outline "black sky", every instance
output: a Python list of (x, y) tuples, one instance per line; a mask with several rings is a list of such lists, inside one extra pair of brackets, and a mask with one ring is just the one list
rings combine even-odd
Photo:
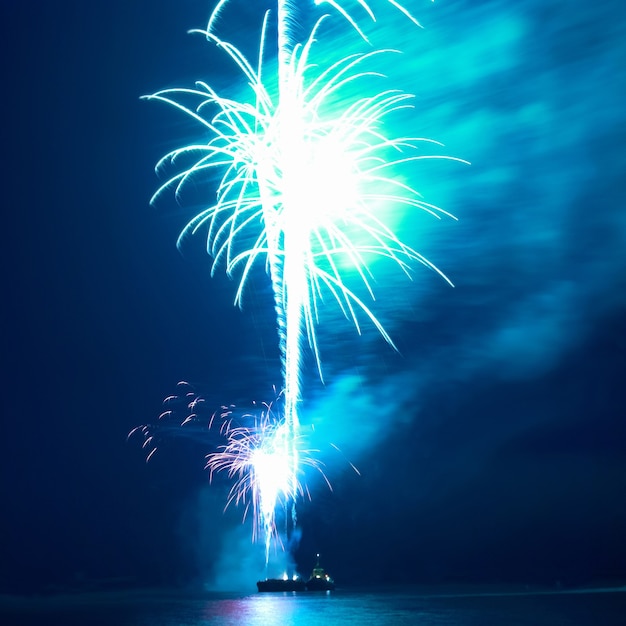
[[(462, 225), (441, 237), (441, 257), (458, 286), (452, 291), (427, 278), (409, 305), (395, 311), (396, 290), (386, 310), (403, 355), (397, 356), (371, 334), (361, 339), (329, 322), (322, 353), (342, 352), (329, 359), (327, 389), (311, 378), (310, 418), (346, 413), (318, 425), (360, 467), (360, 478), (338, 457), (324, 456), (335, 491), (315, 486), (313, 501), (301, 504), (302, 544), (296, 557), (306, 571), (313, 553), (321, 550), (338, 579), (357, 581), (372, 572), (382, 580), (579, 583), (626, 578), (626, 309), (625, 118), (618, 96), (625, 97), (624, 9), (619, 2), (604, 1), (573, 14), (567, 2), (486, 3), (480, 12), (468, 2), (440, 2), (425, 31), (440, 48), (438, 59), (459, 55), (458, 41), (438, 38), (467, 36), (469, 22), (502, 34), (501, 64), (492, 71), (485, 57), (473, 72), (452, 62), (425, 100), (431, 127), (462, 109), (475, 129), (437, 129), (474, 166), (460, 175), (449, 194)], [(179, 140), (173, 113), (138, 99), (144, 93), (201, 78), (224, 80), (225, 71), (186, 30), (203, 25), (209, 9), (200, 1), (27, 3), (3, 0), (3, 115), (3, 389), (0, 465), (0, 593), (79, 581), (120, 576), (137, 583), (172, 584), (212, 577), (217, 564), (244, 558), (249, 529), (239, 527), (240, 512), (221, 513), (226, 484), (210, 486), (203, 468), (207, 437), (164, 437), (162, 450), (148, 465), (138, 442), (125, 440), (131, 428), (154, 420), (181, 378), (198, 384), (216, 404), (263, 399), (276, 381), (277, 355), (270, 315), (262, 311), (269, 291), (259, 284), (243, 312), (233, 308), (234, 285), (221, 275), (211, 278), (201, 242), (180, 253), (174, 243), (189, 214), (173, 205), (152, 208), (147, 203), (156, 186), (154, 162)], [(533, 34), (514, 35), (506, 28), (524, 23)], [(525, 43), (522, 52), (508, 45), (514, 36)], [(249, 32), (250, 16), (240, 16), (242, 32)], [(485, 138), (481, 146), (465, 143), (468, 136)]]

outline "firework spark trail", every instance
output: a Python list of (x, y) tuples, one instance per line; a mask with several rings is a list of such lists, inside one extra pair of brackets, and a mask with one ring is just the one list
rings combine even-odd
[(181, 438), (188, 438), (193, 441), (203, 441), (203, 445), (214, 449), (222, 443), (228, 429), (231, 425), (227, 418), (231, 416), (235, 410), (235, 406), (222, 406), (219, 412), (212, 412), (205, 398), (195, 390), (193, 385), (185, 381), (180, 381), (177, 385), (177, 393), (170, 395), (163, 400), (163, 409), (155, 423), (137, 426), (129, 432), (128, 439), (143, 437), (142, 448), (147, 451), (146, 462), (150, 461), (163, 445), (169, 445), (173, 436)]
[[(353, 97), (351, 89), (365, 94), (364, 80), (383, 76), (369, 66), (370, 61), (397, 52), (389, 49), (346, 55), (325, 68), (314, 65), (310, 59), (325, 17), (319, 18), (306, 42), (293, 43), (290, 31), (295, 2), (278, 1), (278, 96), (272, 94), (262, 75), (268, 13), (261, 29), (258, 64), (255, 68), (238, 48), (215, 34), (216, 23), (228, 0), (220, 1), (202, 34), (226, 53), (244, 75), (253, 97), (242, 101), (221, 96), (207, 84), (199, 81), (193, 89), (167, 89), (147, 97), (176, 106), (208, 130), (209, 142), (184, 146), (169, 153), (156, 165), (159, 171), (169, 164), (180, 169), (155, 192), (154, 199), (173, 187), (179, 199), (186, 188), (215, 169), (223, 172), (217, 191), (217, 201), (191, 220), (178, 239), (207, 227), (207, 250), (213, 258), (212, 272), (224, 262), (227, 273), (241, 272), (234, 303), (241, 305), (243, 292), (255, 262), (265, 259), (274, 289), (284, 381), (284, 431), (261, 432), (284, 457), (285, 483), (269, 488), (267, 497), (256, 472), (260, 512), (266, 532), (274, 522), (269, 501), (277, 502), (278, 494), (291, 501), (294, 516), (300, 462), (298, 404), (302, 395), (300, 388), (302, 337), (305, 333), (321, 374), (320, 356), (315, 331), (318, 309), (324, 295), (331, 295), (360, 333), (359, 311), (366, 316), (392, 346), (392, 340), (366, 303), (345, 281), (346, 266), (356, 273), (366, 292), (373, 298), (371, 263), (376, 256), (389, 259), (408, 275), (413, 261), (424, 265), (448, 280), (430, 261), (402, 242), (376, 214), (378, 207), (387, 206), (423, 210), (438, 218), (449, 214), (423, 200), (418, 191), (394, 175), (394, 169), (422, 159), (451, 157), (419, 153), (419, 147), (432, 140), (415, 137), (387, 137), (383, 123), (390, 114), (409, 108), (412, 96), (393, 89)], [(251, 468), (242, 431), (234, 431), (233, 446), (211, 470)], [(337, 2), (329, 2), (362, 34), (356, 20)], [(250, 231), (257, 233), (251, 246), (241, 241)], [(373, 12), (364, 0), (357, 2), (373, 18)], [(395, 7), (411, 17), (399, 3), (387, 0)]]
[[(369, 41), (364, 32), (359, 25), (358, 21), (348, 10), (344, 8), (344, 2), (333, 0), (314, 0), (315, 5), (319, 6), (324, 4), (328, 4), (343, 16), (365, 41)], [(387, 0), (393, 7), (405, 15), (415, 26), (422, 27), (418, 21), (408, 10), (405, 6), (395, 0)], [(373, 10), (365, 0), (354, 0), (367, 15), (371, 21), (376, 22), (376, 17)]]

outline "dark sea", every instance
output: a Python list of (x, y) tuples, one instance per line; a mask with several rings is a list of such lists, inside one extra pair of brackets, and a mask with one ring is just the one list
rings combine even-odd
[(0, 625), (5, 626), (194, 626), (213, 625), (236, 626), (338, 626), (347, 625), (398, 626), (409, 625), (432, 626), (626, 626), (626, 588), (611, 590), (544, 592), (429, 592), (419, 589), (388, 588), (375, 591), (339, 590), (332, 592), (261, 594), (174, 593), (154, 591), (87, 593), (40, 597), (0, 597)]

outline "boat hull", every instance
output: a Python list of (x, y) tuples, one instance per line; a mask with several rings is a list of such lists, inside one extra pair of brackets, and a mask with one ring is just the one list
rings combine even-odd
[(265, 580), (257, 581), (257, 588), (259, 592), (281, 592), (304, 591), (307, 589), (305, 581), (301, 579), (291, 580), (293, 579), (267, 579)]

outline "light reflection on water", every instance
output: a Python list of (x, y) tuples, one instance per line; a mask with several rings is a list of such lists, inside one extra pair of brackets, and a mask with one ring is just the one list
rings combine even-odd
[(7, 626), (157, 626), (342, 626), (350, 624), (385, 626), (626, 626), (626, 591), (608, 593), (497, 595), (428, 595), (409, 591), (361, 592), (340, 590), (336, 592), (234, 595), (224, 594), (183, 595), (152, 592), (142, 593), (86, 594), (53, 598), (0, 599), (0, 623)]

